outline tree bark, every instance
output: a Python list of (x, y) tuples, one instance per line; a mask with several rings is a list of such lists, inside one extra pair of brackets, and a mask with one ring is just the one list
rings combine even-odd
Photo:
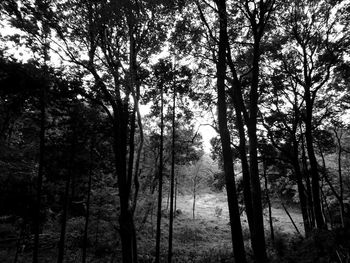
[(228, 201), (229, 214), (231, 226), (231, 235), (235, 261), (237, 262), (246, 263), (246, 258), (239, 212), (236, 190), (234, 175), (233, 162), (229, 131), (227, 125), (227, 110), (225, 90), (226, 66), (226, 46), (228, 41), (227, 32), (227, 23), (226, 0), (216, 0), (217, 8), (218, 6), (220, 29), (218, 59), (216, 66), (217, 70), (217, 82), (218, 104), (218, 116), (220, 136), (223, 153), (224, 167), (226, 186)]
[(114, 143), (115, 165), (118, 182), (120, 205), (119, 226), (119, 230), (121, 239), (123, 263), (130, 263), (137, 262), (135, 247), (135, 232), (132, 212), (129, 205), (131, 189), (126, 186), (128, 186), (127, 179), (127, 145), (128, 109), (128, 104), (124, 102), (119, 101), (117, 115), (114, 121)]
[(168, 250), (168, 263), (172, 263), (172, 247), (173, 231), (174, 209), (174, 194), (175, 172), (175, 124), (176, 102), (176, 94), (175, 83), (173, 83), (173, 103), (172, 108), (173, 112), (172, 113), (172, 139), (171, 160), (171, 168), (170, 189), (170, 206), (169, 227), (169, 231)]
[(163, 110), (164, 106), (163, 95), (163, 84), (161, 87), (161, 125), (160, 146), (160, 156), (159, 171), (158, 180), (159, 178), (158, 191), (158, 202), (157, 221), (156, 242), (156, 252), (155, 263), (159, 263), (160, 261), (160, 248), (161, 228), (162, 207), (162, 196), (163, 176), (163, 153), (164, 121)]
[(88, 187), (87, 194), (86, 207), (85, 224), (84, 231), (83, 244), (82, 263), (85, 263), (86, 261), (87, 248), (88, 230), (89, 222), (90, 210), (90, 206), (91, 190), (92, 186), (93, 166), (93, 157), (94, 141), (94, 137), (92, 136), (90, 144), (90, 165), (89, 170)]
[(294, 139), (293, 137), (293, 161), (292, 159), (298, 189), (300, 204), (303, 219), (305, 235), (308, 236), (310, 233), (312, 229), (310, 225), (307, 206), (307, 197), (305, 193), (305, 189), (302, 178), (302, 174), (299, 163), (298, 156), (298, 144), (295, 137)]
[(269, 213), (269, 217), (270, 233), (271, 241), (274, 241), (274, 232), (272, 216), (272, 211), (271, 204), (268, 187), (267, 169), (266, 162), (267, 161), (263, 160), (263, 167), (264, 171), (263, 174), (265, 182), (265, 186), (266, 198), (268, 206)]
[(261, 198), (261, 189), (258, 165), (257, 148), (258, 148), (257, 135), (257, 126), (258, 97), (259, 69), (260, 49), (258, 40), (257, 39), (254, 45), (252, 78), (251, 89), (249, 96), (250, 100), (249, 112), (250, 114), (249, 119), (247, 124), (249, 141), (249, 154), (251, 189), (252, 198), (253, 216), (254, 230), (251, 234), (252, 242), (254, 242), (253, 250), (256, 262), (262, 263), (267, 262), (266, 246), (265, 244), (264, 227)]
[(67, 219), (70, 197), (69, 199), (70, 186), (72, 178), (74, 171), (75, 150), (77, 141), (77, 136), (75, 124), (76, 122), (76, 116), (77, 114), (74, 108), (73, 110), (71, 119), (72, 125), (72, 129), (73, 135), (72, 133), (71, 151), (71, 155), (69, 164), (69, 168), (66, 180), (65, 190), (63, 204), (63, 209), (61, 221), (61, 229), (60, 238), (58, 246), (58, 254), (57, 263), (62, 263), (64, 260), (65, 241), (66, 231)]
[(325, 227), (324, 221), (321, 209), (320, 191), (318, 165), (315, 154), (314, 149), (313, 143), (312, 126), (312, 109), (313, 105), (310, 95), (310, 91), (309, 87), (305, 87), (305, 97), (306, 107), (305, 130), (305, 137), (307, 150), (311, 169), (312, 186), (313, 208), (315, 216), (317, 227), (321, 229)]
[(302, 150), (302, 158), (303, 170), (304, 178), (306, 183), (307, 199), (308, 214), (309, 218), (310, 228), (314, 228), (315, 226), (315, 219), (313, 207), (313, 199), (312, 194), (310, 177), (308, 168), (307, 163), (305, 148), (304, 141), (304, 137), (305, 136), (301, 135), (301, 139), (302, 145), (301, 144)]
[(342, 227), (345, 227), (344, 218), (344, 210), (343, 193), (344, 192), (343, 187), (342, 165), (342, 159), (341, 161), (342, 155), (342, 147), (341, 142), (342, 132), (340, 135), (336, 129), (334, 129), (334, 133), (335, 133), (338, 145), (338, 171), (339, 189), (340, 189), (339, 196), (340, 211), (341, 221)]
[(39, 157), (39, 163), (37, 183), (37, 187), (36, 202), (34, 218), (34, 238), (33, 259), (33, 263), (38, 263), (39, 238), (40, 230), (40, 215), (41, 205), (42, 189), (44, 169), (45, 153), (45, 135), (46, 113), (46, 88), (44, 84), (41, 88), (40, 103), (40, 133), (39, 138), (40, 136)]

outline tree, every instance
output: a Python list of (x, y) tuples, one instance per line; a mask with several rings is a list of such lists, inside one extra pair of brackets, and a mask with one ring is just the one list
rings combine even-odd
[[(251, 221), (249, 224), (252, 236), (251, 239), (256, 262), (267, 262), (262, 212), (261, 197), (261, 190), (258, 165), (257, 119), (258, 115), (260, 90), (259, 87), (260, 69), (261, 49), (261, 42), (270, 22), (270, 18), (275, 7), (275, 1), (258, 2), (242, 1), (236, 8), (240, 9), (246, 19), (251, 31), (250, 31), (252, 42), (252, 49), (248, 51), (251, 57), (251, 63), (248, 72), (242, 73), (240, 77), (233, 61), (229, 41), (226, 42), (228, 64), (230, 68), (232, 76), (232, 89), (231, 93), (233, 98), (236, 114), (236, 120), (239, 132), (240, 140), (240, 151), (244, 178), (243, 176), (245, 188), (245, 201), (248, 217)], [(245, 146), (245, 136), (243, 124), (247, 127), (247, 131), (249, 140), (249, 169), (247, 166)], [(245, 96), (243, 80), (247, 81), (250, 89)], [(248, 97), (245, 102), (244, 97)], [(249, 178), (248, 175), (248, 168), (249, 170)], [(250, 189), (247, 188), (250, 184)]]
[[(133, 223), (133, 216), (129, 202), (131, 198), (132, 184), (139, 171), (134, 171), (134, 141), (135, 115), (137, 115), (139, 126), (141, 123), (138, 108), (141, 80), (138, 75), (141, 64), (146, 62), (151, 54), (156, 52), (161, 48), (160, 44), (166, 37), (164, 29), (166, 20), (160, 16), (169, 14), (176, 3), (158, 5), (152, 1), (99, 2), (89, 3), (78, 1), (65, 1), (58, 3), (46, 3), (43, 8), (39, 10), (41, 15), (37, 20), (47, 25), (56, 32), (56, 38), (52, 38), (53, 48), (61, 57), (92, 76), (93, 80), (90, 90), (82, 90), (82, 95), (90, 98), (105, 110), (114, 128), (113, 139), (114, 137), (115, 170), (118, 180), (120, 211), (119, 223), (124, 263), (137, 261), (135, 229)], [(7, 6), (15, 16), (22, 21), (27, 21), (23, 14), (39, 11), (28, 2), (19, 9), (14, 0)], [(14, 26), (21, 27), (18, 23)], [(84, 59), (80, 54), (85, 54)], [(107, 74), (101, 74), (104, 70)], [(139, 132), (143, 129), (139, 127)]]
[(160, 247), (161, 227), (162, 205), (162, 198), (163, 176), (163, 169), (164, 165), (163, 161), (164, 135), (164, 116), (163, 111), (164, 107), (163, 94), (164, 94), (163, 87), (163, 83), (160, 83), (160, 91), (161, 95), (160, 100), (161, 100), (160, 113), (160, 120), (161, 118), (160, 128), (161, 132), (160, 133), (160, 149), (159, 160), (158, 181), (158, 201), (157, 222), (156, 243), (156, 254), (155, 261), (156, 263), (160, 262)]
[[(314, 139), (313, 132), (316, 126), (314, 118), (315, 104), (317, 101), (317, 96), (329, 81), (332, 75), (332, 70), (342, 57), (344, 41), (346, 43), (346, 38), (335, 38), (338, 32), (335, 28), (341, 19), (342, 15), (339, 7), (334, 2), (328, 1), (318, 3), (310, 2), (299, 3), (292, 1), (287, 9), (287, 15), (284, 24), (290, 41), (285, 46), (289, 46), (290, 48), (283, 57), (282, 61), (285, 72), (295, 84), (303, 89), (302, 98), (305, 104), (305, 108), (302, 117), (303, 123), (305, 124), (304, 133), (308, 157), (310, 165), (310, 172), (312, 180), (312, 198), (314, 215), (318, 228), (324, 228), (325, 226), (321, 209), (320, 190), (319, 182), (320, 178), (318, 165), (314, 148)], [(336, 18), (331, 16), (331, 12), (336, 12), (340, 15)]]
[(218, 119), (221, 143), (223, 154), (224, 166), (229, 212), (231, 227), (231, 235), (235, 260), (238, 262), (246, 262), (242, 231), (235, 184), (231, 143), (229, 132), (227, 125), (227, 111), (225, 90), (226, 68), (226, 55), (228, 39), (227, 34), (227, 25), (226, 0), (218, 0), (216, 3), (218, 9), (220, 26), (218, 59), (216, 66), (217, 72), (217, 83), (218, 105)]

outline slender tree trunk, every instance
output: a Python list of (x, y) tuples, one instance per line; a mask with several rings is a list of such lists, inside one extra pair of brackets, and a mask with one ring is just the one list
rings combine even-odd
[(175, 190), (174, 205), (174, 210), (176, 214), (177, 204), (178, 189), (178, 181), (176, 176), (175, 181)]
[(166, 207), (166, 211), (170, 210), (169, 209), (170, 195), (170, 185), (169, 187), (167, 197)]
[(134, 181), (135, 189), (133, 202), (132, 209), (132, 213), (134, 214), (136, 207), (139, 189), (140, 185), (139, 184), (139, 175), (141, 174), (140, 163), (144, 140), (143, 128), (140, 111), (138, 102), (139, 102), (140, 91), (140, 87), (138, 85), (137, 92), (135, 102), (135, 107), (137, 115), (137, 121), (139, 130), (140, 138), (139, 145), (137, 151), (136, 159), (135, 164), (135, 170)]
[(41, 85), (40, 106), (40, 133), (39, 138), (40, 136), (39, 157), (39, 163), (37, 183), (37, 189), (36, 202), (34, 218), (34, 238), (33, 259), (33, 263), (38, 263), (39, 238), (40, 230), (40, 215), (41, 205), (42, 189), (44, 169), (45, 153), (45, 135), (46, 113), (46, 89), (45, 85)]
[[(173, 83), (173, 99), (172, 126), (172, 140), (171, 161), (171, 168), (170, 189), (170, 207), (169, 226), (169, 230), (168, 251), (168, 263), (172, 263), (172, 251), (173, 231), (174, 209), (174, 194), (175, 172), (175, 125), (176, 103), (176, 96), (175, 83)], [(175, 63), (174, 66), (175, 68)]]
[(264, 159), (263, 164), (264, 173), (263, 174), (265, 182), (265, 186), (266, 198), (268, 206), (269, 213), (269, 217), (270, 233), (271, 241), (274, 241), (274, 232), (272, 216), (272, 211), (271, 204), (268, 187), (267, 169), (266, 165), (266, 161)]
[(72, 130), (73, 134), (72, 135), (71, 150), (71, 154), (68, 173), (66, 179), (65, 191), (64, 196), (63, 205), (63, 209), (61, 221), (61, 229), (60, 238), (58, 246), (58, 254), (57, 263), (62, 263), (64, 260), (65, 241), (66, 231), (67, 219), (70, 197), (70, 193), (69, 195), (71, 181), (74, 171), (75, 150), (76, 146), (77, 138), (76, 128), (75, 124), (76, 118), (77, 112), (76, 114), (75, 108), (72, 113), (73, 115), (71, 119), (72, 123)]
[(300, 204), (303, 220), (305, 235), (308, 236), (312, 230), (310, 225), (307, 206), (307, 198), (305, 193), (305, 189), (302, 178), (302, 175), (299, 163), (298, 157), (299, 153), (298, 148), (298, 144), (296, 138), (293, 138), (293, 155), (292, 160), (295, 174), (296, 178), (299, 196)]
[(159, 174), (158, 197), (158, 201), (157, 222), (156, 243), (156, 252), (155, 263), (159, 263), (160, 261), (160, 244), (161, 232), (162, 202), (162, 196), (163, 176), (163, 152), (164, 122), (163, 109), (164, 105), (163, 98), (163, 86), (161, 86), (161, 125), (160, 146), (160, 157), (159, 170)]
[(345, 213), (343, 198), (343, 185), (342, 168), (342, 164), (341, 160), (342, 156), (342, 149), (341, 140), (342, 134), (339, 135), (339, 134), (336, 129), (334, 129), (334, 133), (335, 133), (338, 145), (338, 172), (339, 188), (340, 192), (339, 193), (339, 197), (340, 211), (341, 221), (342, 227), (345, 227), (344, 220), (344, 211)]
[(293, 225), (296, 231), (300, 236), (301, 234), (294, 221), (286, 207), (282, 201), (282, 205), (286, 213), (291, 221), (291, 222)]
[[(32, 263), (38, 263), (39, 238), (40, 230), (40, 213), (41, 207), (42, 189), (44, 173), (45, 157), (45, 136), (46, 114), (47, 92), (46, 90), (47, 86), (47, 79), (45, 79), (40, 88), (40, 132), (39, 136), (40, 140), (39, 151), (39, 162), (37, 183), (37, 187), (36, 204), (34, 214), (34, 224), (33, 228), (34, 234), (34, 241), (33, 254)], [(42, 38), (43, 44), (42, 48), (44, 64), (43, 65), (43, 69), (45, 78), (48, 78), (48, 68), (47, 64), (49, 60), (49, 56), (48, 52), (50, 47), (48, 40), (48, 34), (49, 30), (47, 24), (43, 24), (42, 33), (43, 33)], [(11, 130), (8, 135), (11, 136)]]
[(193, 198), (192, 211), (192, 215), (194, 221), (195, 218), (195, 213), (196, 197), (196, 176), (193, 181)]
[(90, 144), (90, 165), (89, 170), (88, 187), (87, 194), (86, 207), (85, 224), (84, 231), (83, 244), (82, 263), (86, 263), (87, 246), (88, 234), (89, 219), (90, 213), (90, 207), (91, 189), (92, 185), (93, 167), (93, 155), (94, 143), (94, 139), (92, 136)]
[(227, 32), (227, 23), (226, 0), (217, 0), (216, 3), (218, 8), (220, 28), (218, 57), (218, 61), (216, 65), (217, 73), (218, 112), (218, 116), (220, 136), (223, 153), (224, 167), (226, 186), (228, 201), (229, 214), (231, 226), (231, 235), (235, 261), (242, 263), (246, 263), (246, 258), (239, 212), (236, 190), (234, 175), (233, 162), (229, 131), (227, 125), (227, 110), (225, 89), (226, 67), (226, 46), (228, 41)]

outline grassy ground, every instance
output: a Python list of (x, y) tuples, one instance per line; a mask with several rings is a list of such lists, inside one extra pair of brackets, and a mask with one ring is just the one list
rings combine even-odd
[[(202, 193), (197, 198), (194, 220), (192, 214), (192, 195), (183, 195), (178, 197), (177, 208), (178, 212), (174, 220), (173, 257), (173, 262), (221, 263), (226, 262), (233, 262), (230, 227), (225, 193)], [(265, 219), (265, 230), (267, 242), (267, 250), (270, 263), (285, 263), (296, 262), (300, 263), (323, 262), (347, 262), (350, 234), (345, 231), (336, 232), (326, 231), (314, 234), (309, 238), (303, 240), (299, 238), (295, 229), (279, 200), (274, 200), (272, 212), (275, 237), (274, 243), (269, 240), (269, 233), (268, 210), (264, 209)], [(91, 224), (90, 229), (88, 256), (88, 263), (114, 263), (121, 262), (121, 248), (115, 223), (117, 219), (109, 220), (100, 219), (97, 224)], [(153, 199), (154, 210), (142, 224), (148, 206), (141, 200), (135, 215), (135, 219), (137, 231), (139, 262), (153, 262), (155, 253), (156, 217), (156, 198), (145, 198), (145, 202)], [(81, 262), (81, 236), (84, 218), (72, 218), (68, 223), (65, 263)], [(48, 242), (41, 242), (40, 257), (40, 262), (55, 262), (57, 258), (57, 238)], [(161, 251), (162, 257), (161, 262), (166, 262), (168, 247), (168, 237), (169, 219), (165, 199), (163, 205), (164, 209), (162, 221)], [(15, 250), (15, 244), (9, 244), (0, 251), (0, 262), (14, 262)], [(251, 259), (249, 233), (245, 216), (243, 214), (242, 219), (243, 233), (248, 259)], [(297, 206), (291, 207), (287, 209), (301, 233), (302, 231), (302, 218)], [(32, 250), (27, 248), (19, 254), (18, 263), (31, 262)], [(331, 261), (336, 257), (342, 258), (342, 261)], [(99, 236), (95, 235), (94, 231), (98, 228)]]
[[(195, 219), (193, 219), (192, 209), (193, 199), (191, 195), (184, 195), (179, 197), (177, 203), (177, 209), (182, 212), (174, 219), (174, 235), (173, 248), (175, 262), (232, 262), (232, 256), (231, 237), (227, 204), (227, 199), (225, 193), (203, 193), (197, 197), (195, 213)], [(144, 262), (151, 262), (154, 253), (156, 217), (152, 218), (150, 216), (148, 222), (143, 227), (139, 237), (139, 252)], [(283, 208), (276, 203), (272, 210), (273, 222), (274, 228), (278, 236), (289, 235), (294, 235), (296, 231)], [(167, 252), (168, 240), (168, 224), (169, 220), (164, 212), (162, 223), (162, 238), (161, 247), (165, 257)], [(248, 254), (250, 250), (249, 234), (246, 217), (242, 215), (242, 221), (243, 233)], [(288, 211), (299, 229), (302, 231), (302, 218), (298, 210), (294, 208), (293, 210)], [(265, 208), (265, 222), (268, 236), (269, 231), (268, 218), (268, 212)], [(167, 204), (164, 203), (164, 209)]]

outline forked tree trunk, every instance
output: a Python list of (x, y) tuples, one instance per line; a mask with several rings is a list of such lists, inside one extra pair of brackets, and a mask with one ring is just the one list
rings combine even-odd
[(303, 182), (302, 174), (298, 158), (299, 154), (298, 145), (296, 138), (293, 138), (293, 155), (292, 160), (298, 189), (300, 204), (303, 220), (305, 234), (307, 237), (310, 233), (312, 229), (309, 220), (309, 218), (307, 206), (307, 200), (306, 191)]
[(302, 134), (301, 138), (302, 146), (301, 144), (302, 150), (302, 156), (303, 172), (306, 185), (307, 199), (308, 214), (309, 218), (310, 227), (311, 229), (315, 227), (315, 220), (313, 206), (313, 198), (312, 196), (311, 183), (308, 168), (306, 156), (304, 141), (304, 137)]
[(228, 41), (227, 32), (227, 23), (226, 0), (217, 0), (216, 3), (218, 8), (220, 28), (218, 57), (218, 61), (216, 65), (217, 73), (218, 114), (219, 129), (220, 133), (221, 144), (223, 152), (224, 167), (229, 213), (231, 228), (231, 235), (235, 261), (242, 263), (246, 263), (246, 258), (239, 212), (236, 190), (234, 175), (233, 162), (229, 131), (227, 125), (227, 111), (225, 87), (226, 71), (226, 46)]
[(312, 105), (310, 95), (310, 90), (306, 89), (305, 92), (306, 109), (307, 115), (306, 113), (305, 128), (305, 133), (306, 145), (310, 164), (311, 168), (312, 186), (313, 208), (315, 216), (317, 227), (321, 229), (325, 227), (324, 221), (321, 209), (320, 191), (319, 176), (318, 166), (314, 150), (312, 130)]

